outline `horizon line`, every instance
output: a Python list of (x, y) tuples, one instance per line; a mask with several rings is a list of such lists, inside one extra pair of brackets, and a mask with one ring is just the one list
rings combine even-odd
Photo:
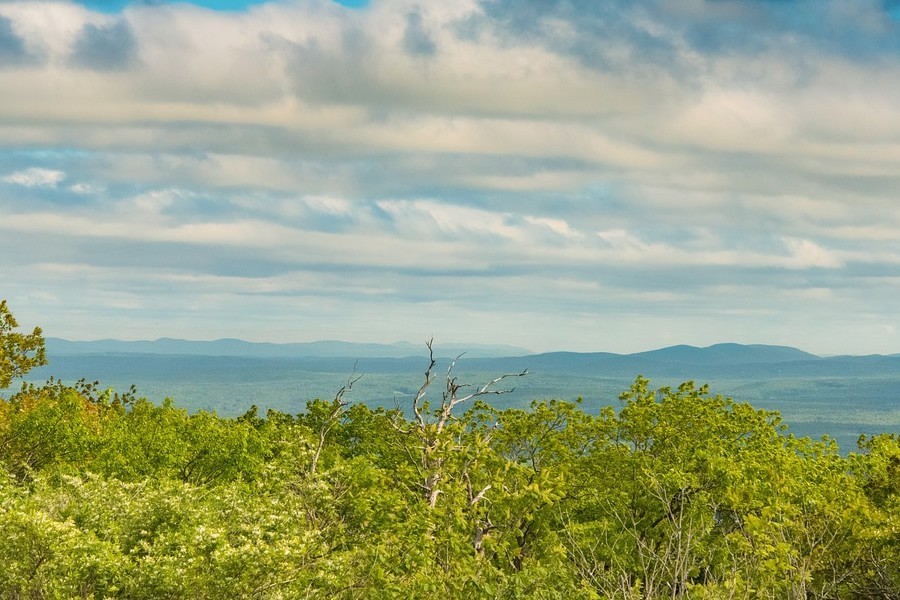
[[(469, 347), (473, 349), (502, 348), (521, 350), (525, 354), (501, 356), (522, 356), (560, 353), (583, 354), (612, 354), (622, 356), (630, 356), (680, 348), (699, 350), (707, 350), (724, 346), (776, 348), (794, 350), (817, 358), (882, 356), (891, 357), (900, 355), (900, 353), (868, 353), (862, 354), (840, 353), (814, 353), (797, 346), (771, 343), (749, 343), (730, 341), (717, 342), (707, 345), (698, 345), (687, 343), (678, 343), (634, 351), (592, 350), (572, 350), (563, 348), (538, 351), (512, 344), (475, 342), (452, 342), (436, 343), (434, 348), (451, 347)], [(256, 341), (233, 337), (226, 337), (211, 339), (192, 339), (164, 336), (153, 339), (142, 338), (138, 339), (107, 338), (89, 339), (72, 339), (48, 335), (44, 340), (56, 340), (68, 343), (83, 344), (110, 342), (127, 344), (154, 343), (170, 341), (194, 344), (210, 344), (222, 342), (237, 342), (248, 345), (285, 347), (321, 344), (344, 344), (352, 346), (383, 346), (387, 347), (410, 346), (418, 346), (418, 343), (405, 340), (391, 342), (351, 341), (336, 339), (320, 339), (304, 341), (281, 342), (269, 341)], [(421, 342), (421, 347), (426, 348), (425, 342)]]

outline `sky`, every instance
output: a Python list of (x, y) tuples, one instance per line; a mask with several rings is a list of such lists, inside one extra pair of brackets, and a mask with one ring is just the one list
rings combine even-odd
[(75, 1), (0, 0), (0, 293), (24, 327), (40, 325), (48, 336), (72, 339), (239, 338), (255, 341), (294, 342), (328, 339), (367, 342), (503, 343), (538, 350), (633, 352), (682, 343), (702, 346), (719, 342), (783, 344), (822, 354), (898, 353), (900, 348), (900, 4), (894, 0), (376, 0), (340, 4), (331, 0)]

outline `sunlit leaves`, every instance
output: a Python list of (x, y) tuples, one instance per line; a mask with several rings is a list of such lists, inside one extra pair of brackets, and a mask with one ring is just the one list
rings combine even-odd
[(29, 334), (16, 331), (18, 323), (8, 308), (6, 300), (0, 300), (0, 389), (8, 387), (13, 379), (24, 375), (32, 368), (46, 363), (46, 358), (43, 338), (41, 329), (37, 327)]
[[(97, 393), (96, 386), (27, 386), (0, 407), (0, 597), (105, 597), (392, 598), (396, 597), (547, 598), (829, 598), (896, 597), (900, 588), (900, 489), (897, 482), (900, 448), (895, 435), (862, 439), (860, 453), (842, 457), (831, 442), (784, 437), (777, 414), (757, 410), (689, 384), (655, 390), (641, 377), (624, 395), (619, 412), (560, 401), (535, 402), (529, 410), (500, 410), (479, 402), (437, 426), (406, 420), (401, 413), (354, 405), (333, 413), (333, 403), (314, 402), (299, 416), (252, 411), (235, 420), (208, 413), (190, 414), (169, 402), (157, 406), (132, 394)], [(423, 465), (440, 474), (439, 501), (432, 504), (421, 492)], [(309, 467), (318, 450), (317, 469)]]

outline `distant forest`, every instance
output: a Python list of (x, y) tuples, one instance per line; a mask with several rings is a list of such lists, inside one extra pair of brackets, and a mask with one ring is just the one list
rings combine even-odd
[[(620, 397), (621, 406), (590, 414), (576, 402), (546, 400), (521, 408), (498, 409), (490, 403), (527, 374), (511, 371), (477, 383), (457, 379), (454, 363), (438, 369), (429, 343), (420, 386), (401, 409), (371, 408), (345, 399), (360, 379), (352, 374), (329, 400), (311, 400), (299, 414), (253, 409), (234, 419), (149, 401), (130, 391), (102, 390), (96, 384), (27, 383), (0, 402), (0, 598), (509, 598), (660, 599), (665, 598), (900, 599), (900, 437), (891, 433), (860, 438), (858, 451), (842, 455), (833, 441), (786, 436), (779, 414), (722, 397), (692, 383), (658, 389), (639, 376)], [(4, 300), (0, 305), (0, 389), (47, 361), (41, 329), (22, 333)]]

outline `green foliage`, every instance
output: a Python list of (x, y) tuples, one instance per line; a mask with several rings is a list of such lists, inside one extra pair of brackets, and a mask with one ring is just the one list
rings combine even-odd
[(856, 482), (861, 488), (867, 501), (863, 503), (865, 518), (855, 533), (859, 569), (865, 576), (853, 580), (848, 586), (858, 597), (879, 598), (896, 598), (900, 589), (900, 437), (893, 435), (879, 435), (868, 438), (862, 437), (859, 442), (861, 453), (848, 457)]
[(79, 388), (69, 387), (53, 380), (43, 387), (25, 386), (7, 401), (0, 400), (0, 460), (12, 474), (21, 479), (25, 478), (36, 472), (53, 470), (76, 471), (95, 453), (103, 442), (103, 429), (108, 415), (104, 407), (89, 400)]
[(528, 410), (500, 410), (469, 395), (449, 376), (440, 406), (429, 410), (422, 387), (411, 415), (345, 403), (340, 394), (332, 401), (311, 401), (299, 416), (253, 410), (233, 420), (202, 411), (191, 414), (168, 401), (157, 406), (133, 393), (98, 392), (96, 384), (25, 386), (0, 407), (0, 598), (564, 598), (568, 599), (743, 598), (897, 598), (900, 594), (900, 440), (891, 434), (860, 439), (860, 452), (842, 458), (833, 442), (786, 437), (779, 417), (688, 384), (655, 390), (641, 377), (621, 397), (620, 411), (561, 401), (534, 402)]
[(13, 379), (24, 375), (33, 368), (47, 363), (41, 329), (37, 327), (29, 334), (16, 332), (18, 323), (8, 308), (6, 300), (0, 300), (0, 389), (8, 388)]

